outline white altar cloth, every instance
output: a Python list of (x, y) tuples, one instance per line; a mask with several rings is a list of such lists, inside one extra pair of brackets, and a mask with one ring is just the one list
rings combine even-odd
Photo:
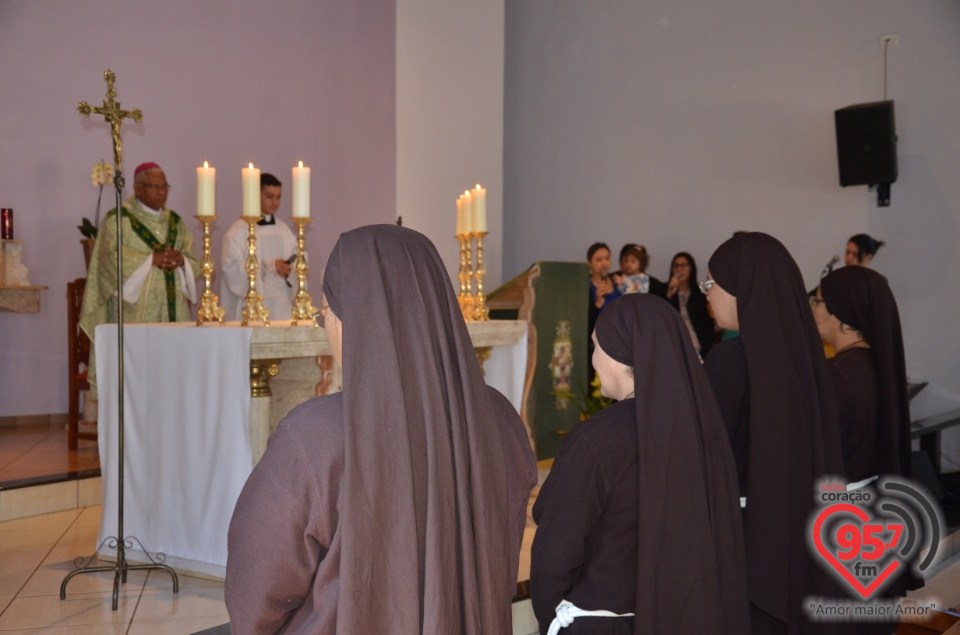
[[(191, 323), (161, 325), (124, 325), (124, 447), (124, 534), (140, 540), (126, 551), (128, 560), (144, 561), (141, 545), (152, 554), (162, 553), (175, 569), (223, 578), (227, 556), (226, 534), (235, 503), (253, 464), (248, 429), (250, 402), (249, 361), (252, 328), (197, 328)], [(118, 490), (118, 451), (117, 328), (115, 324), (98, 325), (95, 338), (99, 394), (98, 438), (103, 488), (103, 510), (98, 546), (109, 536), (117, 537)], [(115, 549), (100, 548), (102, 555), (115, 556)]]
[[(251, 440), (252, 402), (271, 399), (251, 396), (250, 359), (313, 357), (328, 352), (324, 330), (306, 326), (291, 327), (287, 321), (272, 322), (270, 328), (210, 325), (199, 328), (192, 323), (164, 324), (126, 324), (124, 330), (124, 413), (125, 457), (124, 534), (140, 541), (126, 550), (128, 561), (147, 561), (143, 549), (150, 554), (164, 553), (166, 563), (179, 571), (223, 578), (227, 557), (227, 533), (235, 502), (254, 465), (254, 448)], [(103, 510), (97, 552), (107, 557), (114, 557), (116, 550), (102, 544), (107, 537), (117, 535), (118, 490), (117, 326), (113, 324), (98, 325), (95, 337), (99, 399), (98, 435), (103, 488)], [(520, 410), (527, 354), (526, 324), (520, 322), (467, 323), (475, 346), (491, 347), (491, 356), (484, 365), (487, 382), (501, 391)], [(266, 417), (257, 429), (269, 426)]]

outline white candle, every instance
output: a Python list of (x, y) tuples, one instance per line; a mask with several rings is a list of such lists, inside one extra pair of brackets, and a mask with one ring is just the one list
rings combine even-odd
[(260, 194), (260, 170), (256, 168), (251, 162), (247, 168), (242, 168), (242, 189), (243, 194), (242, 215), (245, 217), (261, 217)]
[(215, 215), (215, 176), (216, 172), (215, 168), (209, 166), (207, 161), (205, 161), (203, 167), (197, 167), (197, 216), (211, 216)]
[(479, 233), (487, 231), (486, 206), (486, 189), (477, 184), (473, 194), (473, 231)]
[(293, 190), (292, 217), (310, 218), (310, 168), (304, 166), (302, 161), (299, 161), (299, 167), (292, 167), (293, 175)]
[(473, 232), (473, 206), (472, 197), (470, 191), (465, 191), (462, 197), (464, 202), (463, 205), (464, 215), (463, 213), (464, 220), (462, 228), (464, 233), (468, 234)]
[(463, 235), (464, 215), (464, 202), (462, 194), (456, 202), (456, 229), (455, 234), (458, 236)]

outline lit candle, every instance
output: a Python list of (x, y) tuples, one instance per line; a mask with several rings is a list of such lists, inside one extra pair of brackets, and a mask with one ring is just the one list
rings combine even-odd
[(486, 206), (486, 190), (477, 183), (473, 196), (473, 231), (479, 233), (487, 231)]
[(292, 217), (310, 218), (310, 168), (304, 166), (302, 161), (299, 161), (299, 167), (292, 167), (293, 185), (293, 190)]
[(197, 167), (197, 216), (211, 216), (215, 215), (215, 178), (216, 172), (215, 168), (209, 166), (207, 161), (205, 161), (203, 167)]
[(245, 217), (257, 217), (261, 216), (260, 198), (260, 170), (256, 168), (251, 162), (247, 168), (242, 168), (242, 182), (243, 194), (242, 215)]
[(466, 190), (462, 196), (463, 200), (463, 224), (462, 228), (464, 233), (468, 234), (473, 232), (473, 204), (471, 192)]

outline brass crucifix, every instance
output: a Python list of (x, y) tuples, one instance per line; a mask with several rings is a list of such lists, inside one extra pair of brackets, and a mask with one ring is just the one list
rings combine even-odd
[(114, 159), (115, 173), (118, 175), (122, 174), (121, 156), (122, 142), (120, 131), (121, 123), (124, 118), (131, 118), (137, 123), (142, 123), (142, 111), (138, 108), (131, 111), (121, 110), (119, 102), (116, 101), (116, 92), (114, 86), (116, 75), (111, 69), (104, 72), (104, 78), (107, 83), (107, 98), (103, 102), (103, 107), (92, 107), (85, 101), (79, 102), (78, 110), (82, 117), (89, 117), (91, 113), (103, 115), (105, 121), (111, 125), (114, 150)]

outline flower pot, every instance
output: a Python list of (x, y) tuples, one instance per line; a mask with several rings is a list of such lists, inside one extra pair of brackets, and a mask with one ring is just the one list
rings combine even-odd
[(88, 238), (84, 238), (80, 240), (83, 250), (86, 271), (89, 272), (90, 264), (94, 246), (96, 240)]

